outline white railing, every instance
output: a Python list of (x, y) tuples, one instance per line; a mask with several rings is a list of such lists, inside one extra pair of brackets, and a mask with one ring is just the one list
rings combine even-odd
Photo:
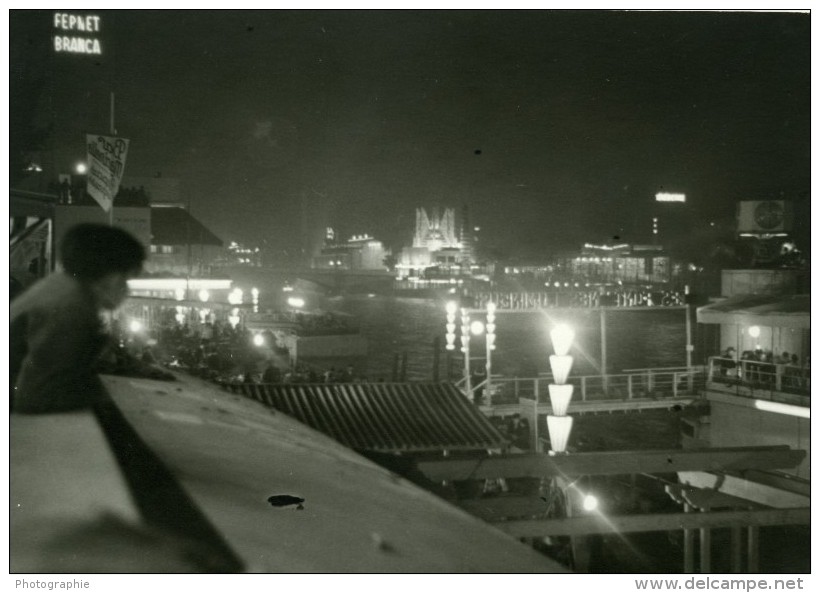
[[(576, 401), (586, 402), (591, 401), (626, 400), (648, 398), (675, 397), (700, 393), (705, 385), (707, 370), (703, 367), (670, 367), (662, 369), (637, 369), (619, 374), (572, 376), (567, 381), (576, 386), (575, 393)], [(508, 403), (518, 403), (520, 397), (542, 402), (549, 402), (548, 385), (553, 382), (551, 374), (545, 374), (537, 377), (522, 378), (514, 377), (492, 376), (492, 393), (485, 393), (486, 380), (472, 386), (472, 399), (481, 401), (488, 405)], [(464, 379), (455, 384), (461, 389), (465, 390)]]
[(809, 405), (807, 398), (810, 393), (810, 368), (789, 364), (782, 364), (746, 359), (737, 360), (716, 356), (709, 358), (707, 369), (707, 381), (711, 387), (718, 387), (722, 392), (727, 390), (739, 395), (761, 399), (784, 400), (799, 402), (805, 399), (805, 405)]

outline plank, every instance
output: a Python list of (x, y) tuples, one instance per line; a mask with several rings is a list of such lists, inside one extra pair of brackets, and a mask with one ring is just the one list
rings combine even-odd
[(574, 536), (613, 533), (665, 531), (683, 529), (722, 528), (737, 526), (746, 527), (755, 527), (777, 525), (795, 525), (811, 524), (811, 509), (807, 507), (796, 509), (772, 509), (737, 511), (649, 514), (618, 516), (607, 516), (598, 514), (567, 518), (539, 520), (538, 519), (505, 521), (493, 524), (500, 530), (514, 537)]
[(588, 452), (552, 456), (539, 453), (513, 454), (494, 456), (420, 461), (417, 468), (433, 481), (499, 478), (595, 475), (612, 475), (642, 473), (664, 473), (701, 470), (706, 471), (721, 471), (755, 469), (788, 469), (797, 466), (806, 456), (806, 451), (790, 449), (787, 445), (770, 447), (742, 447), (695, 449)]

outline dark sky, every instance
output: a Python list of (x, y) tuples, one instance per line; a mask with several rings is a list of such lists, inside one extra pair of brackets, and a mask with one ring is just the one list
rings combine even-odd
[(733, 216), (736, 200), (780, 197), (808, 199), (810, 184), (810, 19), (809, 14), (559, 11), (101, 11), (105, 55), (101, 62), (86, 56), (55, 56), (50, 50), (51, 12), (11, 12), (12, 76), (46, 78), (42, 100), (56, 129), (52, 141), (56, 158), (65, 162), (82, 157), (84, 131), (105, 131), (108, 124), (108, 91), (116, 91), (118, 133), (132, 141), (125, 175), (178, 177), (195, 214), (224, 239), (284, 246), (300, 240), (300, 194), (327, 195), (332, 223), (346, 234), (368, 232), (385, 240), (410, 238), (416, 206), (467, 204), (486, 244), (508, 254), (537, 255), (602, 240), (649, 241), (654, 193), (662, 188), (687, 193), (688, 204), (667, 206), (678, 222), (700, 226)]

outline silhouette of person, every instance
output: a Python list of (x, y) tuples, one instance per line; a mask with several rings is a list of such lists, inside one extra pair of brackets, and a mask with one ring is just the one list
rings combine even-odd
[(127, 280), (140, 274), (146, 251), (139, 242), (124, 230), (105, 225), (85, 223), (69, 228), (61, 243), (60, 258), (63, 269), (38, 281), (10, 304), (10, 376), (12, 387), (11, 410), (16, 413), (47, 413), (71, 411), (90, 407), (104, 392), (93, 366), (106, 343), (100, 312), (116, 309), (128, 295)]

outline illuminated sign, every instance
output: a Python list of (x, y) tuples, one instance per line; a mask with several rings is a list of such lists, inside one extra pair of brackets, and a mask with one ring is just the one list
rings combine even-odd
[(620, 290), (602, 294), (596, 290), (575, 290), (563, 292), (479, 293), (474, 295), (473, 307), (477, 310), (484, 310), (489, 302), (494, 303), (498, 311), (536, 311), (553, 308), (586, 308), (679, 307), (685, 304), (684, 295), (676, 291)]
[(682, 203), (686, 201), (686, 197), (685, 194), (679, 193), (674, 193), (658, 192), (655, 197), (657, 202), (680, 202)]
[(54, 50), (61, 53), (71, 53), (101, 55), (102, 51), (100, 41), (94, 36), (100, 32), (100, 17), (95, 15), (87, 15), (81, 16), (57, 11), (54, 15), (53, 25), (57, 33), (53, 36)]

